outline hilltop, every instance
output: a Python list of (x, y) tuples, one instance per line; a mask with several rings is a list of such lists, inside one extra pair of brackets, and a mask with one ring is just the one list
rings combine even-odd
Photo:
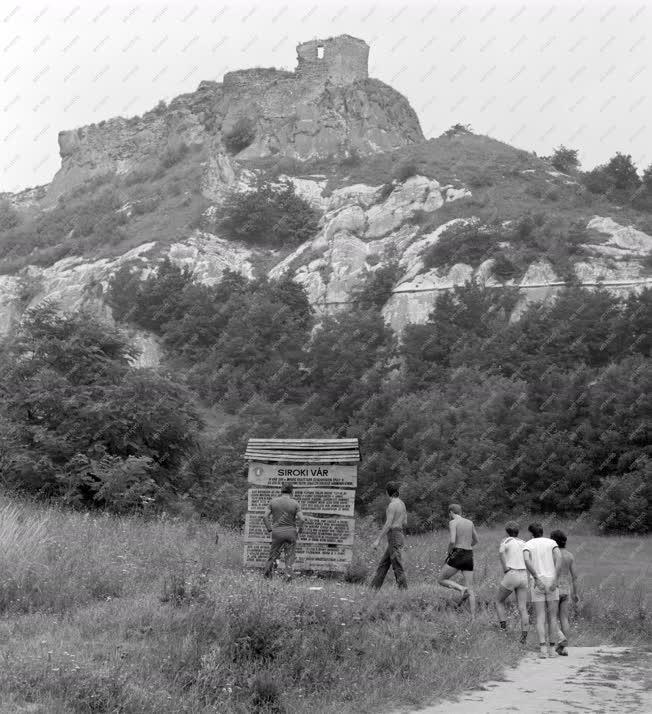
[[(549, 298), (564, 284), (603, 285), (623, 294), (650, 285), (649, 262), (652, 226), (651, 213), (589, 191), (576, 174), (556, 171), (548, 161), (461, 126), (427, 141), (407, 100), (389, 86), (367, 75), (368, 44), (346, 35), (298, 45), (296, 71), (256, 68), (227, 73), (222, 82), (202, 82), (198, 89), (131, 119), (116, 118), (59, 134), (62, 165), (50, 185), (2, 196), (0, 224), (0, 329), (6, 331), (24, 309), (49, 296), (68, 309), (86, 305), (108, 318), (112, 315), (104, 299), (110, 278), (126, 263), (146, 276), (164, 256), (191, 269), (200, 281), (213, 285), (227, 268), (249, 278), (262, 273), (276, 278), (286, 273), (306, 289), (311, 303), (322, 315), (346, 306), (370, 274), (392, 265), (393, 282), (384, 310), (386, 321), (400, 333), (411, 322), (425, 322), (439, 292), (474, 278), (491, 287), (519, 287), (521, 298), (517, 313), (530, 301)], [(316, 213), (315, 231), (298, 245), (261, 245), (234, 238), (218, 228), (226, 195), (251, 190), (261, 182), (288, 182)], [(157, 364), (158, 354), (150, 335), (134, 335), (143, 349), (142, 364)]]

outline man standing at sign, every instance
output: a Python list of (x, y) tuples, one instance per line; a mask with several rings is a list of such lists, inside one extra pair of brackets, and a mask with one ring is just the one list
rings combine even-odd
[(282, 487), (280, 496), (272, 499), (269, 504), (263, 517), (265, 525), (272, 538), (268, 560), (263, 575), (268, 578), (272, 576), (275, 563), (283, 549), (285, 552), (285, 574), (289, 580), (292, 576), (292, 568), (294, 563), (297, 538), (301, 531), (304, 523), (304, 519), (300, 505), (293, 497), (293, 484), (287, 481)]
[(383, 537), (387, 535), (387, 548), (379, 564), (370, 586), (378, 590), (382, 585), (389, 569), (390, 565), (393, 569), (398, 588), (407, 589), (407, 582), (402, 562), (401, 550), (404, 544), (404, 529), (407, 524), (407, 511), (404, 503), (399, 497), (399, 487), (395, 482), (387, 483), (386, 491), (391, 500), (386, 511), (386, 522), (380, 534), (373, 544), (374, 550), (378, 547)]
[[(476, 598), (473, 583), (473, 547), (479, 542), (473, 522), (462, 516), (462, 510), (460, 504), (449, 504), (449, 531), (450, 535), (447, 558), (438, 578), (439, 585), (462, 592), (462, 597), (458, 604), (461, 605), (465, 600), (469, 599), (471, 615), (474, 619), (476, 608)], [(459, 584), (450, 579), (459, 571), (463, 573), (464, 585)]]

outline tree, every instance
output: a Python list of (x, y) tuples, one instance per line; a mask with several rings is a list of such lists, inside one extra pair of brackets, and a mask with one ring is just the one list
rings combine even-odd
[(355, 310), (324, 318), (307, 350), (305, 365), (308, 371), (308, 385), (310, 389), (311, 411), (322, 424), (344, 428), (352, 413), (373, 394), (377, 391), (392, 366), (396, 345), (394, 333), (385, 323), (381, 315), (375, 310)]
[(612, 179), (614, 188), (623, 191), (631, 191), (635, 189), (640, 185), (641, 181), (638, 175), (636, 167), (632, 160), (631, 155), (626, 155), (619, 152), (609, 160), (606, 166), (606, 172)]
[(638, 175), (636, 167), (632, 160), (631, 155), (625, 155), (618, 152), (605, 164), (597, 167), (583, 176), (584, 183), (591, 192), (608, 195), (615, 193), (628, 198), (641, 184), (641, 180)]
[(130, 363), (137, 353), (120, 331), (86, 313), (59, 314), (54, 304), (45, 304), (29, 311), (16, 333), (10, 337), (1, 354), (0, 392), (3, 397), (1, 426), (13, 445), (13, 461), (3, 474), (7, 484), (36, 494), (59, 497), (78, 505), (126, 506), (139, 493), (160, 500), (176, 491), (176, 473), (201, 424), (188, 394), (182, 387), (151, 371), (133, 368)]
[(255, 126), (252, 120), (246, 117), (239, 118), (232, 128), (224, 137), (224, 142), (225, 146), (230, 153), (236, 154), (248, 147), (254, 140), (256, 135)]
[(313, 237), (318, 230), (318, 215), (309, 203), (296, 193), (294, 186), (289, 180), (276, 184), (260, 179), (253, 190), (243, 192), (233, 188), (224, 198), (215, 228), (231, 240), (240, 240), (248, 243), (277, 247), (297, 245)]
[(394, 286), (402, 273), (400, 267), (397, 262), (390, 262), (368, 273), (364, 282), (352, 295), (352, 301), (355, 308), (363, 310), (371, 310), (369, 309), (381, 310), (391, 296)]
[(630, 472), (623, 477), (611, 477), (604, 480), (596, 491), (594, 504), (592, 508), (592, 517), (600, 532), (627, 534), (634, 533), (644, 535), (652, 531), (652, 522), (650, 505), (652, 500), (652, 461), (647, 458), (641, 458)]
[(647, 193), (652, 193), (652, 163), (644, 170), (642, 180), (642, 184), (644, 188)]
[(555, 149), (551, 158), (551, 162), (554, 168), (565, 173), (569, 173), (578, 168), (580, 163), (578, 157), (578, 150), (567, 148), (562, 145)]

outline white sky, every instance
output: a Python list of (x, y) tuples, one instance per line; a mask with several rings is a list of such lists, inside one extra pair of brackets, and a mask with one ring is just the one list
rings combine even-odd
[(371, 45), (369, 73), (403, 93), (417, 111), (426, 137), (436, 136), (456, 122), (469, 123), (475, 131), (544, 155), (561, 143), (579, 150), (584, 169), (605, 161), (617, 151), (631, 154), (641, 170), (652, 162), (652, 136), (648, 119), (652, 114), (652, 0), (498, 2), (420, 2), (416, 0), (335, 2), (314, 0), (241, 3), (234, 0), (153, 1), (4, 0), (0, 12), (0, 192), (48, 182), (59, 166), (57, 132), (116, 116), (140, 115), (158, 102), (195, 89), (202, 79), (220, 80), (226, 71), (255, 66), (295, 67), (298, 42), (345, 33), (365, 39)]

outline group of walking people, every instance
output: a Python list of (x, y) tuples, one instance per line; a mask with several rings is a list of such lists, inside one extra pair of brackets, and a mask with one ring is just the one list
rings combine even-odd
[[(527, 527), (531, 537), (526, 541), (519, 538), (519, 524), (510, 520), (505, 526), (506, 536), (499, 544), (497, 554), (503, 573), (494, 601), (500, 629), (506, 631), (506, 600), (514, 594), (519, 613), (521, 629), (520, 640), (525, 645), (529, 631), (528, 601), (532, 603), (535, 616), (541, 658), (567, 654), (570, 603), (578, 601), (577, 579), (574, 556), (566, 549), (567, 537), (561, 530), (553, 530), (547, 538), (540, 523), (532, 523)], [(473, 522), (464, 516), (460, 504), (449, 504), (449, 542), (446, 558), (438, 578), (439, 585), (459, 592), (461, 596), (456, 605), (460, 606), (468, 600), (472, 619), (475, 615), (477, 606), (473, 575), (474, 565), (473, 550), (479, 541)], [(285, 482), (280, 496), (270, 501), (263, 518), (272, 539), (264, 576), (271, 577), (281, 554), (285, 550), (286, 576), (291, 577), (297, 540), (305, 522), (300, 505), (293, 497), (293, 485)], [(385, 537), (387, 545), (371, 583), (371, 588), (380, 589), (391, 566), (399, 589), (407, 589), (407, 579), (403, 565), (402, 553), (407, 517), (406, 506), (399, 496), (399, 485), (391, 481), (385, 489), (389, 498), (384, 526), (373, 544), (376, 549)], [(459, 572), (462, 576), (462, 584), (452, 580)]]
[[(520, 617), (521, 629), (520, 642), (525, 645), (529, 631), (528, 601), (533, 605), (541, 658), (568, 655), (567, 648), (570, 631), (569, 614), (571, 601), (578, 602), (577, 576), (574, 556), (566, 549), (567, 537), (561, 530), (553, 530), (548, 537), (544, 537), (543, 525), (536, 522), (529, 524), (530, 539), (526, 541), (519, 538), (520, 526), (514, 520), (505, 524), (506, 537), (498, 545), (498, 557), (503, 573), (494, 601), (500, 629), (506, 630), (506, 600), (514, 593)], [(449, 504), (449, 540), (447, 556), (438, 578), (439, 585), (461, 592), (459, 607), (468, 599), (472, 618), (475, 617), (477, 605), (473, 577), (474, 564), (473, 549), (479, 540), (473, 521), (464, 517), (460, 504)], [(407, 588), (407, 580), (402, 561), (403, 531), (407, 523), (407, 513), (405, 505), (399, 496), (399, 486), (390, 482), (387, 486), (387, 494), (390, 498), (383, 529), (374, 543), (374, 548), (378, 547), (383, 537), (387, 536), (387, 547), (371, 583), (372, 588), (380, 588), (391, 565), (399, 588)], [(463, 584), (452, 579), (458, 573), (462, 574)]]

